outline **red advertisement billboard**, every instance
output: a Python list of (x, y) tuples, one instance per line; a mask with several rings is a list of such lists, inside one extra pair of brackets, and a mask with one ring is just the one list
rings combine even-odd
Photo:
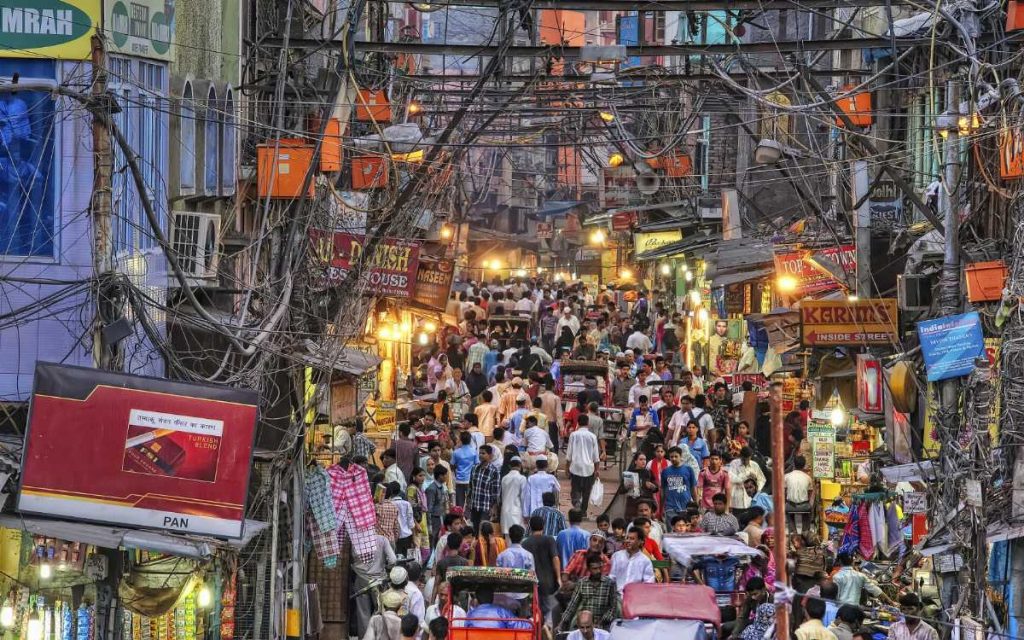
[(37, 366), (24, 452), (18, 510), (70, 519), (152, 528), (230, 538), (241, 537), (258, 409), (255, 391), (134, 376), (106, 371), (40, 362)]
[(831, 247), (818, 250), (810, 250), (789, 252), (776, 254), (774, 258), (776, 277), (790, 276), (796, 279), (796, 288), (794, 293), (798, 295), (804, 295), (838, 289), (839, 285), (836, 281), (827, 271), (817, 268), (806, 259), (812, 256), (820, 256), (838, 264), (844, 268), (850, 273), (856, 273), (856, 249), (854, 245), (844, 245), (837, 247)]
[[(385, 238), (376, 244), (371, 255), (366, 258), (363, 277), (367, 287), (367, 292), (375, 295), (400, 298), (410, 298), (414, 290), (419, 262), (420, 246), (417, 242), (393, 238)], [(325, 287), (342, 283), (348, 276), (349, 272), (363, 260), (367, 242), (367, 236), (311, 229), (310, 235), (314, 254), (325, 268), (321, 281)]]

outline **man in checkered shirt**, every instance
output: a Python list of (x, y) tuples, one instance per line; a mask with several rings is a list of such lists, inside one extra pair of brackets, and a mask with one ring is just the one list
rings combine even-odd
[(486, 518), (491, 518), (500, 493), (500, 471), (491, 464), (493, 453), (490, 447), (485, 445), (479, 448), (479, 463), (473, 467), (470, 477), (469, 494), (466, 505), (470, 512), (472, 522), (475, 531), (479, 531), (480, 524)]

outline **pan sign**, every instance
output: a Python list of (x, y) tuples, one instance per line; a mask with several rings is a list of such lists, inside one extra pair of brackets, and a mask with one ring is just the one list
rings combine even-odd
[(897, 341), (897, 301), (891, 298), (848, 301), (840, 300), (803, 300), (800, 307), (802, 342), (804, 346), (883, 345), (891, 345)]
[(76, 520), (151, 528), (236, 539), (242, 535), (255, 430), (258, 416), (257, 393), (233, 387), (194, 384), (49, 363), (37, 363), (18, 502), (19, 511)]

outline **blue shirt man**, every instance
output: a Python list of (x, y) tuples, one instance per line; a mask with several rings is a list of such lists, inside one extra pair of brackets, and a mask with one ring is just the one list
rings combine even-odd
[(711, 588), (717, 593), (730, 593), (736, 591), (736, 570), (740, 562), (739, 558), (725, 556), (719, 557), (711, 556), (703, 559), (700, 565), (705, 585)]
[[(478, 449), (472, 442), (471, 437), (470, 442), (460, 446), (453, 451), (451, 462), (455, 472), (455, 482), (462, 484), (469, 484), (471, 473), (473, 468), (479, 461), (479, 456)], [(468, 432), (463, 432), (468, 436)]]
[(567, 565), (569, 561), (576, 551), (588, 548), (591, 534), (583, 530), (580, 526), (582, 519), (582, 513), (578, 510), (572, 508), (569, 512), (569, 519), (570, 527), (558, 533), (556, 539), (563, 567)]
[(526, 629), (530, 627), (529, 621), (516, 619), (512, 611), (493, 603), (494, 591), (485, 587), (477, 588), (476, 597), (478, 605), (468, 611), (466, 627), (473, 628), (518, 629)]
[(669, 452), (670, 465), (661, 471), (662, 494), (664, 501), (664, 507), (667, 521), (671, 519), (671, 515), (684, 511), (689, 503), (694, 499), (696, 482), (696, 478), (691, 467), (682, 463), (682, 450), (678, 447), (673, 447)]

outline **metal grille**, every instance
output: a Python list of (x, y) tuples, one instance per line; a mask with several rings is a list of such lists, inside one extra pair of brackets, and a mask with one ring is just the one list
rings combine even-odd
[[(235, 615), (235, 639), (260, 640), (272, 637), (270, 630), (270, 574), (274, 564), (270, 559), (272, 527), (268, 527), (255, 537), (240, 553), (237, 580), (237, 601)], [(251, 502), (248, 518), (270, 523), (272, 518), (272, 505), (269, 499), (271, 492), (271, 464), (264, 462), (255, 462), (253, 470), (254, 487), (256, 496)]]

